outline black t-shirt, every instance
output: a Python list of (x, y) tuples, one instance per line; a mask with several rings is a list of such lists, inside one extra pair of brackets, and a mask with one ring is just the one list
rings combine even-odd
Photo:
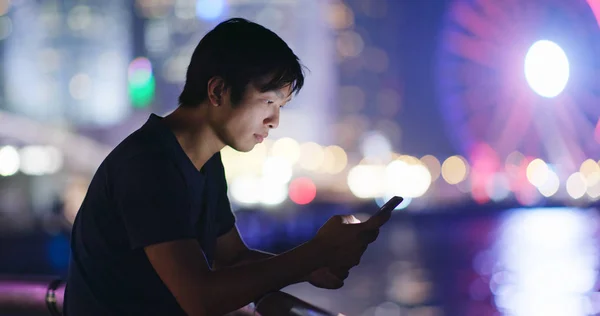
[(235, 221), (227, 196), (227, 186), (220, 153), (215, 154), (200, 171), (196, 169), (169, 128), (162, 122), (162, 118), (153, 114), (146, 123), (117, 146), (102, 163), (92, 180), (85, 198), (74, 222), (71, 240), (71, 257), (65, 297), (65, 311), (67, 316), (120, 315), (181, 315), (185, 314), (152, 267), (143, 250), (145, 246), (174, 240), (192, 238), (199, 240), (208, 263), (212, 265), (217, 237), (233, 228)]

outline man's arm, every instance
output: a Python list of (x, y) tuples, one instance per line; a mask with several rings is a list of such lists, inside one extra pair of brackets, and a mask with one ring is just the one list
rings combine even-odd
[(317, 269), (336, 262), (350, 268), (357, 265), (368, 244), (376, 239), (376, 234), (368, 234), (371, 238), (365, 238), (368, 232), (376, 231), (389, 219), (389, 215), (372, 216), (366, 223), (349, 224), (345, 216), (333, 216), (319, 230), (312, 240), (280, 255), (239, 266), (211, 270), (196, 239), (189, 238), (159, 243), (144, 247), (145, 252), (154, 269), (187, 314), (201, 316), (225, 314), (243, 307), (262, 295), (290, 284)]
[[(231, 230), (217, 239), (214, 268), (217, 269), (241, 265), (257, 261), (268, 259), (276, 255), (274, 254), (249, 248), (243, 240), (235, 224), (231, 229)], [(309, 273), (296, 280), (292, 284), (304, 282), (308, 281), (308, 275), (313, 271), (309, 271)]]
[(233, 266), (241, 264), (270, 258), (274, 256), (273, 254), (248, 248), (248, 247), (243, 240), (235, 224), (228, 232), (218, 238), (216, 243), (215, 260), (214, 268), (216, 269)]
[(283, 254), (242, 265), (211, 270), (208, 266), (198, 242), (194, 239), (186, 239), (148, 246), (144, 248), (147, 256), (153, 267), (187, 314), (200, 316), (213, 315), (221, 315), (238, 309), (250, 303), (266, 293), (280, 289), (296, 281), (324, 264), (325, 252), (314, 242), (309, 242)]

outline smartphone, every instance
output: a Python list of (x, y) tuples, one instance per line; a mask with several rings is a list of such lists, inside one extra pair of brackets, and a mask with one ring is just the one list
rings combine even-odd
[(403, 200), (403, 198), (398, 196), (394, 196), (379, 209), (373, 216), (376, 216), (384, 213), (393, 211)]

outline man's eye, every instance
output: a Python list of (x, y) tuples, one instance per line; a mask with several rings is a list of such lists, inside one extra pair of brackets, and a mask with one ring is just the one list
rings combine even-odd
[(269, 100), (267, 100), (267, 104), (273, 104), (274, 102), (275, 101)]

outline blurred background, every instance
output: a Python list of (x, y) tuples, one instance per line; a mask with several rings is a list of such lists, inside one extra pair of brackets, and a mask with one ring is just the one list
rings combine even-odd
[(273, 252), (282, 252), (309, 239), (332, 214), (354, 214), (364, 219), (394, 194), (406, 198), (341, 291), (326, 291), (299, 284), (286, 290), (318, 306), (346, 314), (371, 316), (590, 315), (600, 314), (600, 301), (594, 293), (598, 289), (600, 170), (600, 9), (600, 0), (103, 0), (0, 0), (0, 274), (65, 276), (68, 264), (70, 227), (97, 166), (118, 143), (145, 122), (151, 112), (163, 116), (175, 109), (192, 51), (206, 32), (228, 17), (245, 17), (278, 32), (309, 68), (305, 89), (283, 110), (280, 128), (248, 154), (223, 149), (230, 198), (243, 236), (250, 246)]

